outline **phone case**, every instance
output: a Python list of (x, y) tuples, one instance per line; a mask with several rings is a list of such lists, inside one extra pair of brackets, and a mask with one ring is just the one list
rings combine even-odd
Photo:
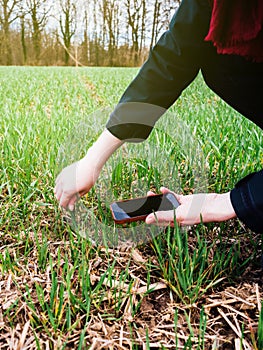
[[(132, 199), (113, 202), (110, 206), (111, 213), (114, 220), (117, 224), (122, 224), (129, 223), (137, 221), (144, 221), (145, 219), (151, 212), (159, 210), (171, 210), (175, 209), (180, 205), (176, 198), (173, 194), (169, 193), (164, 195), (162, 194), (158, 194), (151, 196), (140, 197)], [(151, 210), (146, 213), (140, 215), (139, 213), (140, 209), (138, 209), (138, 215), (130, 216), (128, 212), (122, 209), (121, 207), (124, 203), (124, 207), (128, 205), (129, 206), (137, 201), (146, 203), (149, 199), (152, 202), (157, 202), (156, 210)], [(160, 207), (161, 203), (166, 203), (167, 208)]]

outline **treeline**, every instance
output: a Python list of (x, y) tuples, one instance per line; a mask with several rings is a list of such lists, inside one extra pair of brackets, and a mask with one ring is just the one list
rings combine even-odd
[(167, 29), (171, 17), (180, 1), (178, 0), (57, 0), (0, 0), (0, 65), (66, 65), (103, 66), (135, 66), (140, 65), (147, 55), (149, 50), (155, 43), (161, 32)]

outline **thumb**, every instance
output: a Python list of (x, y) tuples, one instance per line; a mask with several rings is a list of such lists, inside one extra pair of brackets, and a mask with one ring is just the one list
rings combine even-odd
[(161, 188), (160, 186), (160, 189), (161, 193), (165, 194), (170, 193), (172, 193), (176, 198), (181, 205), (182, 198), (183, 200), (183, 195), (180, 195), (172, 191), (167, 188), (162, 186)]

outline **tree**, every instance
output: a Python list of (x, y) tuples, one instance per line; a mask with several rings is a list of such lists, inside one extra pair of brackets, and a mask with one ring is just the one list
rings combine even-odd
[(170, 21), (171, 20), (171, 16), (179, 6), (181, 2), (181, 0), (163, 0), (161, 4), (160, 18), (159, 19), (160, 28), (164, 28), (167, 29)]
[(20, 28), (20, 34), (22, 50), (23, 64), (26, 64), (27, 62), (27, 53), (26, 34), (26, 20), (27, 10), (23, 1), (19, 3), (19, 10)]
[(35, 64), (39, 64), (40, 59), (41, 47), (41, 42), (42, 32), (44, 29), (47, 21), (47, 17), (49, 10), (48, 11), (46, 7), (47, 3), (47, 0), (26, 0), (27, 7), (31, 18), (32, 24), (32, 38), (35, 56)]
[[(47, 0), (0, 0), (0, 64), (29, 64), (41, 65), (45, 64), (58, 65), (71, 65), (70, 57), (78, 64), (78, 57), (81, 64), (90, 65), (137, 66), (141, 64), (148, 52), (148, 48), (153, 46), (156, 42), (160, 33), (166, 29), (173, 13), (179, 4), (180, 0), (59, 0), (55, 1)], [(72, 47), (73, 43), (75, 50), (73, 54)]]
[(157, 0), (155, 0), (154, 3), (153, 19), (152, 23), (151, 40), (150, 44), (150, 48), (151, 50), (156, 41), (157, 37), (159, 30), (158, 32), (159, 27), (160, 15), (161, 1)]
[(83, 23), (84, 27), (83, 40), (82, 46), (84, 53), (84, 62), (86, 62), (88, 64), (90, 61), (90, 49), (88, 33), (88, 22), (89, 22), (87, 9), (85, 9), (84, 14), (84, 18)]
[(103, 42), (104, 46), (108, 48), (109, 60), (109, 65), (113, 66), (114, 62), (113, 61), (115, 52), (118, 45), (119, 35), (119, 27), (120, 7), (117, 1), (111, 0), (102, 0), (100, 7), (103, 17)]
[(127, 25), (131, 32), (132, 50), (134, 65), (138, 65), (139, 61), (139, 55), (142, 49), (142, 45), (144, 41), (145, 35), (146, 8), (146, 4), (145, 0), (127, 0), (125, 3), (127, 11)]
[(62, 16), (60, 16), (60, 28), (62, 35), (63, 40), (63, 44), (65, 51), (65, 57), (64, 59), (65, 65), (68, 65), (69, 61), (70, 54), (71, 40), (76, 31), (77, 24), (76, 11), (76, 5), (70, 0), (60, 0), (60, 5), (62, 13)]
[(11, 23), (15, 21), (18, 18), (17, 7), (19, 0), (0, 0), (0, 21), (2, 32), (3, 37), (2, 42), (2, 46), (3, 50), (2, 54), (5, 58), (5, 62), (3, 62), (7, 65), (11, 65), (12, 63), (12, 51), (10, 41), (10, 27)]

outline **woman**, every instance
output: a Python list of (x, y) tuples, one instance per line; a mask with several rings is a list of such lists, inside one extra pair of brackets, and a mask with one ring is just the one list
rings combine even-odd
[[(263, 86), (263, 2), (259, 0), (250, 1), (242, 0), (216, 0), (212, 2), (207, 0), (183, 0), (178, 10), (172, 19), (168, 30), (162, 36), (153, 49), (144, 65), (124, 93), (106, 125), (106, 129), (88, 151), (85, 157), (62, 171), (56, 181), (55, 194), (61, 206), (72, 210), (78, 197), (87, 193), (96, 181), (103, 166), (114, 151), (126, 141), (140, 141), (146, 139), (160, 116), (177, 100), (181, 93), (194, 79), (200, 70), (207, 85), (231, 106), (263, 129), (263, 110), (262, 106)], [(237, 217), (251, 229), (257, 232), (263, 232), (263, 170), (249, 175), (237, 183), (234, 189), (224, 194), (213, 194), (176, 195), (181, 204), (176, 211), (176, 220), (181, 225), (192, 225), (200, 222), (200, 216), (203, 222), (222, 221)], [(156, 216), (150, 214), (146, 219), (146, 223), (155, 223), (157, 217), (158, 223), (173, 224), (174, 212), (158, 212)], [(167, 188), (160, 188), (163, 193), (168, 192)]]

